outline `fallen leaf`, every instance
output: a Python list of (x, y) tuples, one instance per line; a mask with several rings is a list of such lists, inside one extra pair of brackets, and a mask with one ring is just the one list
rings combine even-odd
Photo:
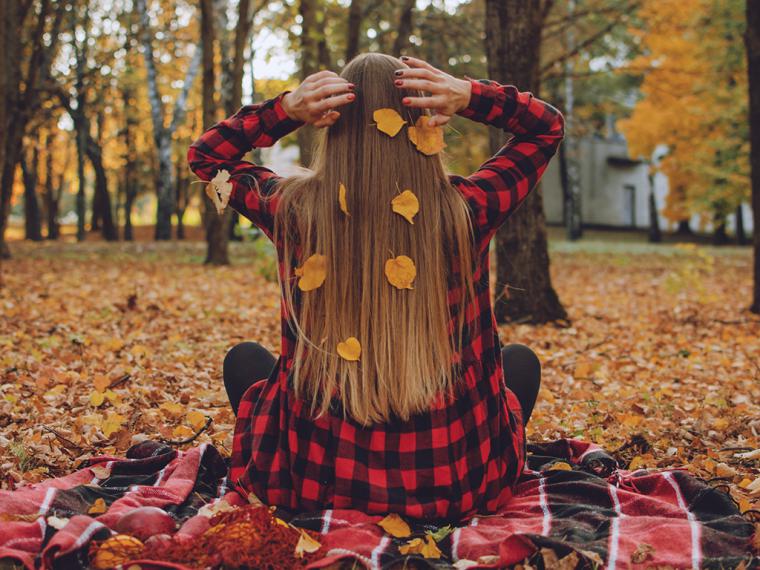
[(111, 475), (111, 470), (106, 467), (97, 465), (90, 468), (91, 471), (96, 478), (102, 481), (109, 478)]
[(442, 553), (435, 541), (430, 535), (426, 535), (425, 539), (419, 538), (415, 538), (407, 542), (406, 544), (399, 547), (399, 551), (401, 555), (416, 554), (420, 554), (427, 559), (437, 559), (441, 557)]
[(411, 530), (408, 524), (404, 521), (402, 517), (396, 513), (391, 513), (377, 523), (377, 524), (384, 529), (387, 533), (396, 538), (404, 538), (411, 535)]
[(342, 181), (339, 185), (339, 204), (341, 211), (345, 213), (348, 216), (350, 216), (347, 205), (346, 196), (346, 188)]
[(105, 513), (108, 509), (108, 508), (103, 498), (97, 498), (93, 504), (88, 509), (87, 513), (91, 515), (97, 515)]
[(412, 259), (407, 256), (401, 255), (394, 258), (388, 259), (385, 264), (385, 274), (389, 282), (395, 287), (399, 289), (413, 289), (412, 284), (416, 276), (416, 268)]
[(312, 254), (301, 267), (295, 269), (296, 276), (300, 277), (298, 284), (299, 289), (305, 292), (319, 288), (324, 282), (326, 278), (326, 256), (319, 254)]
[(548, 469), (548, 471), (560, 470), (567, 471), (572, 471), (572, 467), (569, 463), (560, 461), (560, 462), (553, 463)]
[(178, 417), (182, 415), (185, 410), (185, 407), (178, 403), (174, 402), (164, 402), (158, 407), (163, 411), (164, 411), (169, 415), (174, 417)]
[(415, 194), (410, 190), (404, 190), (404, 191), (392, 199), (391, 203), (393, 212), (397, 213), (404, 217), (410, 224), (414, 224), (413, 218), (419, 212), (419, 202)]
[(94, 376), (93, 381), (94, 388), (99, 392), (105, 392), (108, 388), (110, 384), (110, 380), (106, 375), (102, 374), (98, 374)]
[(204, 414), (196, 410), (192, 410), (187, 413), (186, 418), (187, 422), (191, 425), (193, 429), (197, 431), (201, 429), (205, 426), (207, 420)]
[(344, 341), (337, 344), (337, 351), (340, 357), (348, 361), (358, 361), (360, 358), (361, 350), (361, 346), (357, 338), (353, 337), (349, 337)]
[(386, 134), (393, 137), (397, 134), (406, 122), (399, 114), (397, 111), (391, 108), (382, 108), (380, 109), (376, 109), (373, 113), (373, 119), (376, 123), (377, 129)]
[(177, 425), (172, 430), (172, 436), (177, 439), (185, 439), (194, 436), (195, 432), (190, 428), (184, 425)]
[(110, 437), (115, 433), (120, 430), (126, 418), (121, 415), (116, 413), (110, 412), (106, 418), (102, 423), (101, 429), (105, 437)]
[(432, 155), (436, 154), (445, 148), (444, 136), (442, 127), (438, 126), (429, 127), (427, 115), (421, 115), (417, 120), (414, 127), (410, 126), (407, 130), (409, 139), (415, 146), (417, 150), (427, 155)]
[(230, 174), (227, 170), (221, 169), (217, 173), (212, 179), (206, 187), (206, 193), (214, 204), (218, 214), (222, 213), (228, 204), (232, 189), (232, 183), (229, 182)]
[(305, 553), (313, 553), (321, 548), (321, 544), (302, 529), (300, 531), (300, 537), (295, 549), (295, 553), (297, 557), (302, 558)]
[(632, 563), (639, 564), (645, 562), (648, 558), (653, 558), (652, 553), (654, 552), (654, 548), (649, 544), (645, 543), (640, 543), (631, 555), (630, 560)]
[(105, 394), (96, 390), (91, 392), (89, 400), (91, 405), (98, 407), (104, 403), (105, 399)]

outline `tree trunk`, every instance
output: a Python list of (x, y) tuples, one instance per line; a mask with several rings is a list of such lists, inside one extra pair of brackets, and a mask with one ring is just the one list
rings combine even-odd
[(742, 245), (746, 245), (748, 242), (745, 229), (743, 215), (743, 207), (741, 203), (737, 205), (735, 214), (736, 228), (735, 232), (736, 234), (737, 244)]
[(676, 235), (683, 236), (690, 236), (694, 234), (690, 226), (690, 219), (685, 219), (678, 222), (678, 226), (676, 231)]
[(392, 54), (397, 57), (401, 55), (403, 50), (409, 45), (409, 37), (412, 31), (413, 23), (414, 9), (416, 4), (415, 0), (405, 0), (404, 4), (401, 9), (401, 13), (397, 30), (397, 34), (393, 45)]
[(173, 176), (171, 139), (178, 125), (184, 120), (188, 92), (200, 65), (200, 50), (196, 49), (187, 71), (182, 89), (175, 103), (173, 118), (169, 127), (164, 126), (164, 108), (158, 87), (157, 70), (152, 45), (152, 34), (145, 0), (136, 0), (135, 7), (141, 19), (143, 52), (147, 71), (148, 87), (153, 127), (153, 133), (158, 155), (158, 174), (156, 187), (157, 195), (157, 209), (155, 231), (155, 240), (171, 240), (171, 216), (174, 210), (174, 183)]
[[(533, 190), (522, 206), (498, 232), (496, 238), (497, 292), (494, 310), (499, 323), (511, 321), (541, 323), (568, 318), (567, 314), (552, 286), (549, 265), (548, 247), (541, 188)], [(551, 0), (527, 2), (520, 0), (486, 0), (486, 46), (489, 76), (500, 83), (513, 84), (520, 89), (538, 94), (540, 84), (539, 67), (542, 28)], [(490, 128), (491, 153), (496, 153), (504, 143), (504, 133), (498, 129)]]
[(648, 176), (649, 188), (649, 232), (648, 239), (650, 243), (660, 243), (662, 240), (662, 236), (656, 202), (654, 182), (654, 174), (650, 172)]
[(62, 176), (57, 189), (55, 186), (53, 175), (53, 157), (52, 138), (49, 134), (47, 138), (46, 161), (46, 175), (44, 200), (45, 204), (47, 227), (47, 240), (57, 240), (60, 235), (60, 228), (58, 219), (60, 199), (62, 188)]
[(747, 25), (745, 38), (748, 64), (749, 94), (750, 154), (753, 218), (754, 262), (754, 279), (753, 300), (750, 308), (752, 312), (760, 314), (760, 6), (756, 0), (746, 0), (746, 11)]
[(32, 151), (32, 156), (31, 163), (28, 162), (22, 150), (20, 161), (24, 185), (24, 203), (25, 225), (25, 239), (33, 241), (42, 241), (41, 222), (41, 215), (39, 203), (37, 196), (37, 187), (39, 167), (39, 148), (35, 145)]
[(99, 218), (102, 223), (102, 234), (104, 239), (108, 241), (113, 241), (118, 240), (118, 232), (113, 220), (113, 216), (106, 172), (102, 160), (102, 151), (95, 141), (88, 134), (86, 148), (86, 152), (95, 173), (95, 186), (94, 195), (97, 199), (99, 204)]
[(357, 55), (359, 51), (360, 34), (362, 18), (362, 0), (352, 0), (349, 9), (347, 29), (347, 35), (345, 61), (346, 64)]
[(76, 198), (77, 230), (77, 241), (84, 241), (85, 237), (85, 222), (86, 208), (85, 185), (85, 132), (80, 128), (76, 128), (77, 161), (78, 190)]
[(714, 231), (712, 241), (713, 245), (726, 245), (729, 241), (726, 226), (726, 218), (721, 214), (715, 214), (713, 218)]
[[(321, 32), (318, 28), (318, 0), (299, 0), (299, 13), (302, 19), (300, 41), (301, 54), (300, 77), (302, 81), (308, 76), (318, 71), (319, 63), (319, 48)], [(312, 161), (314, 141), (316, 133), (314, 127), (310, 125), (305, 125), (297, 130), (297, 137), (299, 148), (301, 165), (309, 167)]]
[[(213, 0), (200, 0), (201, 10), (202, 76), (203, 129), (207, 130), (216, 123), (216, 104), (214, 100), (215, 84), (214, 52), (215, 34), (214, 8)], [(226, 211), (221, 217), (217, 212), (211, 200), (206, 197), (203, 190), (202, 200), (203, 204), (203, 219), (206, 232), (207, 252), (205, 263), (216, 265), (224, 265), (229, 264), (228, 249), (228, 231), (229, 215)]]

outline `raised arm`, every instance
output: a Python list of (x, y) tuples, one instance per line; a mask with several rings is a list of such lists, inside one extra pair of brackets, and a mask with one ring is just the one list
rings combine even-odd
[(456, 114), (508, 131), (514, 136), (470, 177), (450, 176), (451, 181), (462, 193), (470, 205), (480, 244), (487, 244), (498, 228), (522, 202), (537, 183), (564, 136), (564, 119), (557, 109), (533, 96), (530, 92), (520, 92), (516, 87), (489, 80), (460, 79), (435, 68), (423, 60), (411, 57), (401, 57), (409, 67), (396, 71), (398, 88), (417, 89), (431, 93), (426, 96), (403, 98), (404, 105), (431, 109), (434, 113), (429, 124), (444, 125)]
[(281, 102), (287, 91), (275, 97), (259, 103), (241, 107), (235, 114), (217, 123), (205, 132), (189, 147), (187, 158), (191, 169), (202, 181), (209, 181), (221, 170), (228, 170), (232, 184), (229, 205), (260, 228), (271, 238), (276, 208), (275, 200), (268, 198), (278, 177), (272, 170), (241, 159), (252, 148), (268, 147), (304, 123), (288, 116)]
[(464, 194), (475, 214), (475, 222), (480, 231), (481, 240), (487, 243), (496, 231), (526, 198), (539, 181), (564, 136), (564, 118), (556, 108), (526, 92), (521, 92), (513, 85), (503, 85), (491, 80), (471, 80), (471, 96), (468, 106), (458, 112), (461, 116), (505, 130), (513, 135), (494, 156), (481, 165), (475, 173), (465, 178), (452, 175), (452, 180)]
[(250, 220), (272, 238), (277, 202), (276, 196), (272, 196), (278, 176), (268, 168), (243, 160), (243, 156), (253, 148), (268, 147), (298, 127), (307, 123), (319, 127), (326, 127), (334, 123), (341, 115), (337, 108), (354, 100), (353, 85), (333, 72), (325, 70), (308, 76), (293, 92), (287, 90), (275, 97), (259, 103), (242, 107), (232, 116), (214, 125), (189, 147), (187, 158), (191, 169), (202, 181), (209, 181), (221, 170), (229, 171), (232, 188), (229, 201), (231, 207)]

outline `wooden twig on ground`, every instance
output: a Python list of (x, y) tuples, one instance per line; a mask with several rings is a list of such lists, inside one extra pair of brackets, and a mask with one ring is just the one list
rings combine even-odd
[(194, 435), (184, 439), (180, 440), (171, 440), (160, 438), (161, 441), (169, 445), (182, 445), (193, 442), (196, 439), (205, 431), (207, 430), (213, 421), (213, 417), (207, 416), (205, 425), (198, 430)]

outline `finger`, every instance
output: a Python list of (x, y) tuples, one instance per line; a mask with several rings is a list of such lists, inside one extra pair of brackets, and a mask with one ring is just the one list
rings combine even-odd
[(397, 87), (407, 89), (415, 89), (435, 93), (443, 93), (445, 89), (445, 85), (433, 81), (418, 79), (401, 79), (396, 81), (398, 81)]
[(355, 99), (355, 93), (348, 93), (343, 95), (335, 96), (324, 99), (316, 103), (313, 103), (309, 111), (314, 114), (320, 114), (351, 102)]
[(438, 126), (442, 126), (446, 124), (451, 120), (451, 116), (439, 113), (437, 113), (427, 120), (430, 127)]
[(335, 84), (350, 84), (345, 78), (339, 77), (328, 76), (318, 80), (309, 84), (309, 88), (313, 90), (320, 88), (326, 85)]
[(321, 87), (310, 92), (307, 96), (307, 100), (314, 100), (318, 101), (330, 96), (343, 93), (351, 92), (351, 88), (349, 83), (345, 82), (346, 83), (329, 83)]
[(303, 83), (310, 83), (326, 77), (332, 76), (335, 77), (339, 77), (337, 73), (329, 70), (323, 70), (312, 74), (308, 76), (304, 79)]
[(438, 74), (428, 69), (401, 69), (396, 71), (396, 76), (401, 79), (414, 78), (434, 80), (438, 77)]
[(438, 95), (434, 96), (426, 97), (404, 97), (402, 101), (403, 104), (408, 107), (427, 108), (432, 109), (443, 108), (446, 104), (446, 98)]
[(419, 68), (426, 69), (432, 71), (438, 71), (437, 69), (427, 62), (421, 59), (408, 56), (403, 56), (402, 61), (411, 67), (415, 68)]
[(331, 126), (337, 121), (340, 116), (340, 112), (336, 111), (330, 111), (325, 115), (314, 123), (313, 125), (318, 128), (326, 127)]

